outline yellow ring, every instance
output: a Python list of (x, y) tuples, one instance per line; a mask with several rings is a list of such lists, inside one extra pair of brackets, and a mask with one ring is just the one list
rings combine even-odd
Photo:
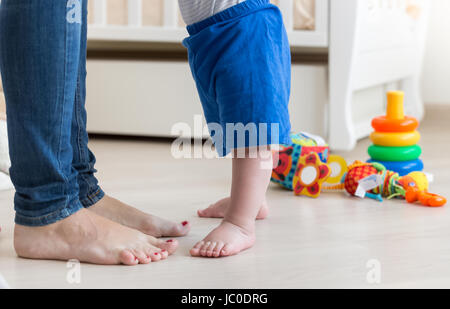
[(393, 133), (373, 132), (371, 135), (371, 139), (374, 144), (379, 146), (392, 147), (404, 147), (416, 145), (420, 140), (421, 136), (418, 131), (411, 131), (413, 132), (397, 133)]
[(328, 166), (329, 164), (330, 168), (332, 163), (337, 163), (340, 167), (340, 172), (337, 176), (333, 177), (329, 177), (326, 182), (328, 184), (337, 184), (341, 183), (342, 178), (344, 174), (348, 173), (348, 166), (346, 161), (343, 157), (336, 155), (330, 155), (328, 159)]

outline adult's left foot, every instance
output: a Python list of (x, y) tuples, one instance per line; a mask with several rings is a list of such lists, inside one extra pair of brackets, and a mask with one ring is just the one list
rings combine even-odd
[(162, 218), (145, 213), (116, 199), (106, 195), (103, 199), (88, 209), (99, 215), (107, 218), (115, 222), (140, 231), (145, 234), (155, 237), (179, 237), (187, 235), (191, 227), (189, 221), (184, 221), (180, 223), (176, 223)]

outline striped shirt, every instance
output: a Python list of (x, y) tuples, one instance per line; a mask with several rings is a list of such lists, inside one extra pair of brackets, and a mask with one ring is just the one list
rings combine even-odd
[(186, 24), (189, 25), (196, 23), (214, 15), (235, 5), (245, 1), (246, 0), (178, 0), (182, 16)]

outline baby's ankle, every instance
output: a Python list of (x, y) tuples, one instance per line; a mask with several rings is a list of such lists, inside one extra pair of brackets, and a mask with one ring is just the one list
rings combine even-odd
[(249, 235), (254, 234), (255, 230), (255, 218), (252, 219), (240, 218), (235, 217), (231, 216), (226, 216), (223, 221), (223, 222), (231, 224), (236, 226), (242, 230), (244, 232)]

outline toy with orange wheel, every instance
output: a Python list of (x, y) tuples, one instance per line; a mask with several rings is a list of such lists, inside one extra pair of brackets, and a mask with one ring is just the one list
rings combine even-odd
[(423, 171), (424, 167), (423, 161), (420, 158), (422, 150), (418, 144), (421, 138), (420, 134), (417, 130), (419, 126), (419, 122), (415, 117), (405, 116), (404, 111), (404, 93), (400, 91), (392, 91), (387, 94), (387, 111), (386, 116), (375, 117), (372, 122), (372, 126), (375, 130), (370, 137), (373, 144), (369, 147), (368, 151), (371, 158), (370, 162), (380, 163), (388, 169), (397, 173), (402, 177), (412, 172)]

